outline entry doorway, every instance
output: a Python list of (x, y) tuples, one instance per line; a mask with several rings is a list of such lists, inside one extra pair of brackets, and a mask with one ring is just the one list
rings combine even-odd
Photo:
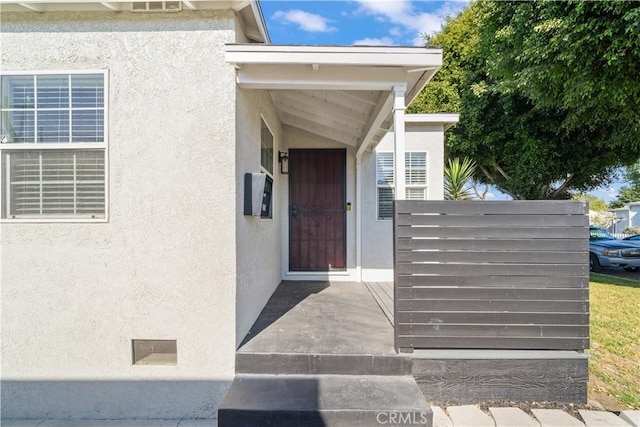
[(346, 149), (290, 149), (289, 154), (289, 270), (293, 272), (321, 272), (346, 270)]

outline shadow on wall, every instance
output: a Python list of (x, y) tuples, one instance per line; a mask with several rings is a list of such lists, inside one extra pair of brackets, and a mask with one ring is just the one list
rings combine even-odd
[(143, 380), (139, 381), (43, 380), (39, 381), (3, 380), (0, 387), (1, 399), (1, 419), (162, 419), (215, 418), (219, 406), (232, 380), (196, 381), (163, 381)]
[(293, 282), (289, 281), (283, 281), (277, 288), (267, 303), (254, 324), (240, 345), (241, 347), (249, 342), (254, 337), (296, 306), (305, 299), (313, 294), (317, 294), (329, 287), (329, 282), (324, 281), (316, 282), (297, 281)]

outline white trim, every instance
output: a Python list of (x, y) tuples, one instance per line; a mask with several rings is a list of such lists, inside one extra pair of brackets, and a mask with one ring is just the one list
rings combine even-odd
[[(109, 222), (110, 205), (109, 142), (109, 121), (110, 75), (108, 69), (56, 70), (21, 70), (17, 71), (5, 70), (0, 71), (0, 77), (7, 76), (71, 75), (103, 75), (104, 93), (103, 115), (104, 119), (103, 142), (89, 143), (75, 143), (71, 142), (61, 143), (0, 143), (0, 178), (4, 172), (8, 175), (9, 170), (3, 171), (6, 166), (2, 160), (4, 156), (3, 151), (13, 151), (36, 150), (42, 151), (51, 150), (92, 150), (104, 152), (104, 184), (105, 197), (104, 204), (104, 218), (72, 217), (60, 217), (56, 218), (42, 217), (3, 218), (0, 216), (0, 223), (105, 223)], [(0, 196), (0, 214), (10, 214), (4, 211), (6, 201)], [(8, 180), (8, 176), (0, 180), (0, 186), (4, 186)], [(0, 0), (0, 4), (9, 2)], [(10, 197), (7, 191), (7, 198)]]
[(359, 147), (356, 154), (357, 156), (361, 156), (371, 143), (383, 123), (387, 117), (393, 105), (394, 99), (393, 91), (387, 93), (383, 93), (380, 97), (376, 106), (373, 112), (371, 121), (366, 134), (360, 143)]
[(442, 66), (442, 48), (409, 47), (349, 46), (316, 46), (249, 44), (226, 44), (225, 49), (225, 57), (227, 62), (235, 64), (301, 64), (334, 65), (347, 66), (351, 65), (408, 67), (412, 68), (437, 69)]
[(310, 90), (391, 90), (394, 86), (404, 84), (406, 80), (406, 74), (400, 67), (357, 67), (353, 68), (339, 67), (326, 67), (314, 72), (311, 67), (305, 65), (287, 64), (247, 64), (237, 70), (237, 83), (241, 88), (274, 90), (283, 89)]
[(405, 123), (411, 123), (418, 124), (422, 123), (427, 124), (438, 124), (442, 125), (445, 131), (451, 127), (459, 122), (459, 113), (434, 113), (432, 114), (405, 114)]
[(394, 179), (395, 189), (395, 200), (406, 200), (405, 158), (405, 124), (404, 119), (405, 105), (404, 101), (406, 86), (396, 86), (393, 91), (394, 95), (393, 117), (394, 129), (394, 149), (395, 159), (402, 159), (402, 161), (395, 161), (394, 166), (395, 175)]
[(356, 153), (356, 224), (355, 228), (356, 240), (356, 281), (362, 282), (362, 208), (361, 210), (363, 196), (362, 193), (362, 155)]

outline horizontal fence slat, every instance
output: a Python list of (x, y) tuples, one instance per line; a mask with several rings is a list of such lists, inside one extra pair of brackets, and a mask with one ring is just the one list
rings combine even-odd
[(399, 213), (396, 218), (396, 224), (399, 226), (418, 226), (422, 225), (443, 226), (464, 226), (481, 227), (502, 226), (507, 223), (512, 227), (573, 227), (578, 226), (589, 227), (589, 217), (586, 215), (532, 215), (528, 214), (524, 215), (498, 214), (454, 215), (422, 214), (407, 214)]
[(589, 294), (588, 290), (583, 288), (563, 289), (542, 289), (520, 288), (438, 288), (430, 287), (428, 288), (399, 288), (397, 294), (398, 299), (428, 300), (453, 299), (478, 300), (480, 304), (484, 300), (545, 300), (584, 301), (588, 300)]
[(427, 312), (417, 311), (402, 312), (402, 311), (397, 313), (397, 318), (399, 323), (428, 323), (432, 322), (451, 323), (506, 324), (555, 324), (578, 325), (588, 325), (589, 319), (589, 315), (584, 313), (540, 313), (514, 312), (510, 313), (498, 312), (443, 312), (431, 311)]
[(431, 311), (490, 312), (502, 311), (503, 312), (534, 312), (542, 313), (546, 312), (553, 313), (561, 312), (566, 313), (586, 313), (588, 310), (588, 301), (554, 301), (542, 300), (536, 301), (528, 300), (524, 301), (520, 300), (485, 300), (483, 301), (454, 299), (450, 300), (410, 300), (398, 299), (396, 302), (396, 311)]
[(587, 288), (589, 284), (587, 275), (571, 276), (561, 276), (557, 277), (549, 276), (530, 276), (516, 275), (500, 276), (496, 275), (478, 276), (424, 276), (398, 275), (396, 279), (396, 288), (409, 287), (427, 287), (432, 286), (439, 287), (443, 286), (476, 287), (524, 287), (551, 288), (567, 288), (571, 287), (582, 288)]
[(472, 339), (475, 337), (425, 337), (397, 336), (397, 347), (425, 349), (432, 348), (469, 349), (529, 349), (552, 350), (581, 350), (589, 347), (589, 340), (578, 338), (529, 338), (495, 337), (482, 338)]
[(508, 213), (512, 215), (550, 214), (555, 215), (584, 215), (588, 214), (588, 207), (586, 202), (578, 201), (466, 201), (396, 201), (395, 208), (395, 212), (400, 214), (405, 213), (425, 213), (448, 214), (459, 214), (463, 215), (476, 214), (501, 214)]
[(540, 238), (549, 239), (585, 239), (588, 235), (588, 227), (573, 227), (539, 228), (533, 227), (511, 228), (506, 225), (502, 227), (433, 227), (421, 226), (423, 227), (399, 226), (396, 227), (396, 234), (397, 238), (412, 237), (465, 238), (477, 238), (528, 239), (536, 239)]
[(588, 249), (588, 241), (585, 235), (585, 239), (572, 239), (568, 240), (558, 239), (521, 239), (517, 240), (503, 239), (478, 239), (462, 238), (458, 239), (442, 238), (435, 239), (421, 238), (399, 238), (396, 242), (396, 249), (401, 252), (407, 250), (435, 249), (440, 250), (491, 250), (514, 251), (553, 251), (572, 252), (586, 252)]
[(515, 201), (509, 202), (395, 201), (394, 240), (396, 348), (421, 348), (515, 349), (581, 350), (589, 346), (588, 212), (587, 203), (579, 201)]
[(550, 275), (557, 276), (576, 276), (588, 274), (588, 266), (586, 263), (582, 264), (502, 264), (495, 263), (491, 264), (457, 264), (450, 263), (446, 264), (442, 263), (426, 264), (408, 264), (400, 263), (396, 265), (397, 274), (401, 275), (410, 274), (425, 274), (447, 276), (482, 276), (487, 275), (498, 276), (513, 275), (546, 276)]
[(427, 337), (449, 337), (453, 338), (464, 337), (482, 338), (501, 337), (539, 338), (578, 338), (587, 339), (589, 334), (588, 326), (556, 325), (487, 325), (477, 324), (473, 325), (447, 324), (434, 323), (432, 324), (396, 324), (397, 332), (400, 335)]
[(477, 263), (488, 262), (511, 263), (540, 264), (586, 264), (588, 261), (588, 254), (586, 251), (582, 252), (568, 252), (559, 257), (557, 252), (547, 252), (525, 251), (521, 252), (499, 251), (476, 251), (398, 251), (396, 257), (396, 261), (401, 263), (432, 262), (462, 262)]

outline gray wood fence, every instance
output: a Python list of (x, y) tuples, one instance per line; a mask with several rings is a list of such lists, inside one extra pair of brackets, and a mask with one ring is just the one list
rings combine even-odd
[(396, 348), (451, 349), (531, 349), (582, 350), (589, 346), (588, 208), (586, 202), (562, 201), (396, 201), (394, 218), (395, 296), (395, 332)]

